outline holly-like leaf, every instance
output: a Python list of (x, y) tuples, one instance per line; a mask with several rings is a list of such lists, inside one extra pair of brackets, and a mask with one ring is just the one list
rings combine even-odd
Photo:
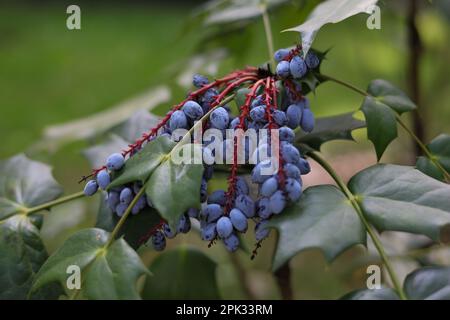
[(442, 229), (450, 224), (450, 186), (431, 178), (412, 167), (386, 164), (378, 164), (364, 170), (355, 175), (349, 182), (348, 187), (358, 199), (368, 220), (379, 230), (401, 231), (425, 235), (436, 241), (440, 239)]
[[(427, 146), (428, 149), (432, 155), (433, 158), (448, 172), (450, 172), (450, 135), (446, 134), (441, 134), (432, 140)], [(443, 172), (427, 157), (422, 156), (418, 158), (416, 165), (417, 169), (434, 178), (443, 181), (444, 177)]]
[(142, 294), (143, 299), (181, 299), (185, 300), (194, 299), (220, 299), (216, 278), (216, 270), (217, 266), (216, 262), (200, 251), (193, 248), (183, 246), (163, 253), (156, 258), (150, 267), (154, 276), (147, 278)]
[[(51, 174), (51, 168), (45, 164), (31, 160), (21, 154), (0, 162), (0, 289), (0, 299), (26, 299), (35, 274), (47, 258), (47, 253), (39, 234), (39, 229), (42, 224), (42, 217), (37, 215), (27, 215), (27, 209), (55, 199), (61, 194), (62, 190)], [(39, 298), (56, 299), (60, 293), (58, 288), (45, 288), (30, 298)]]
[(450, 267), (426, 267), (414, 271), (407, 276), (404, 283), (404, 290), (409, 299), (418, 300), (450, 300)]
[(330, 185), (314, 186), (306, 189), (299, 202), (288, 208), (280, 215), (270, 220), (269, 226), (276, 228), (279, 233), (279, 238), (273, 264), (273, 269), (276, 270), (297, 253), (306, 249), (315, 248), (320, 249), (323, 253), (328, 261), (331, 261), (342, 252), (354, 245), (359, 244), (365, 245), (366, 241), (366, 233), (357, 213), (351, 204), (340, 190)]
[(370, 96), (365, 98), (361, 109), (365, 116), (367, 127), (367, 132), (368, 138), (374, 145), (378, 160), (380, 159), (388, 145), (397, 137), (397, 124), (395, 114), (392, 109)]
[(317, 118), (314, 130), (309, 135), (299, 131), (296, 135), (296, 142), (298, 143), (305, 144), (316, 150), (320, 150), (321, 145), (326, 142), (333, 140), (353, 140), (351, 132), (356, 129), (365, 127), (365, 122), (354, 118), (352, 112), (333, 116)]
[[(146, 193), (161, 216), (165, 219), (172, 225), (178, 222), (180, 216), (189, 208), (198, 208), (200, 205), (200, 190), (203, 171), (204, 168), (202, 164), (197, 164), (193, 161), (182, 162), (176, 161), (169, 156), (157, 167), (151, 176), (146, 188)], [(180, 152), (184, 152), (188, 150), (193, 150), (190, 148), (186, 148)], [(199, 145), (189, 145), (194, 147), (194, 149), (199, 148)], [(199, 153), (201, 156), (201, 148)]]
[[(0, 299), (27, 299), (28, 293), (31, 287), (32, 281), (41, 266), (49, 256), (40, 237), (39, 230), (32, 222), (33, 221), (24, 215), (15, 215), (0, 222), (0, 289)], [(44, 289), (31, 296), (31, 298), (56, 299), (62, 293), (60, 287), (56, 286), (42, 288)]]
[(338, 23), (354, 15), (361, 13), (371, 13), (371, 9), (377, 2), (377, 0), (328, 0), (319, 4), (310, 14), (304, 23), (295, 27), (288, 29), (284, 31), (295, 31), (300, 33), (302, 38), (302, 46), (305, 53), (306, 54), (313, 42), (317, 33), (325, 24), (332, 23)]
[[(150, 231), (161, 222), (161, 218), (156, 210), (150, 207), (146, 207), (136, 215), (130, 215), (120, 229), (119, 235), (122, 235), (127, 242), (133, 249), (137, 249), (140, 245), (144, 244), (143, 242)], [(100, 203), (99, 211), (97, 217), (96, 227), (108, 231), (112, 231), (120, 219), (116, 214), (111, 211), (107, 205), (104, 196)]]
[(381, 79), (377, 79), (370, 82), (367, 92), (379, 102), (383, 104), (388, 106), (395, 111), (400, 114), (406, 112), (412, 111), (417, 108), (416, 106), (404, 92), (396, 87), (388, 81)]
[[(426, 267), (415, 270), (406, 277), (403, 285), (403, 289), (408, 299), (415, 300), (450, 300), (450, 267)], [(385, 288), (376, 290), (362, 289), (354, 291), (345, 295), (345, 296), (340, 299), (353, 300), (398, 300), (399, 298), (397, 294), (393, 289)]]
[(401, 300), (397, 294), (393, 289), (389, 288), (381, 288), (379, 289), (362, 289), (351, 292), (345, 295), (340, 299), (344, 300)]
[[(136, 252), (122, 239), (116, 240), (107, 248), (109, 233), (100, 229), (92, 228), (79, 231), (70, 237), (44, 264), (38, 273), (32, 287), (33, 291), (51, 283), (58, 282), (65, 286), (68, 278), (67, 268), (74, 265), (79, 267), (81, 271), (81, 293), (83, 297), (90, 299), (140, 299), (136, 286), (136, 282), (140, 276), (148, 272)], [(75, 296), (74, 292), (70, 292), (71, 296)]]
[(375, 79), (369, 84), (367, 92), (369, 95), (365, 98), (361, 107), (366, 119), (367, 124), (368, 138), (374, 145), (378, 160), (379, 160), (387, 147), (397, 136), (397, 128), (396, 113), (400, 114), (404, 112), (411, 111), (416, 108), (415, 104), (409, 99), (405, 93), (387, 81), (380, 79)]
[(113, 180), (108, 187), (108, 189), (123, 185), (130, 182), (137, 181), (145, 182), (153, 171), (158, 167), (166, 156), (176, 144), (176, 143), (166, 137), (161, 136), (148, 143), (136, 154), (127, 160), (121, 170), (115, 175)]
[(16, 213), (23, 213), (28, 208), (53, 200), (62, 194), (62, 189), (52, 176), (51, 169), (48, 165), (28, 159), (25, 155), (21, 154), (0, 162), (0, 220), (4, 219)]

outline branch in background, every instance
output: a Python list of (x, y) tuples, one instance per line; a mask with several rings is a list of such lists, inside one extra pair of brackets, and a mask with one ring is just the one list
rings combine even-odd
[[(421, 104), (420, 83), (419, 85), (420, 74), (420, 70), (419, 70), (422, 53), (422, 45), (419, 33), (416, 24), (416, 20), (418, 9), (417, 0), (411, 0), (409, 3), (409, 8), (407, 21), (408, 33), (409, 59), (408, 76), (410, 96), (417, 106), (421, 106), (421, 108), (413, 111), (413, 126), (415, 135), (422, 141), (425, 141), (425, 129), (423, 125), (426, 113)], [(414, 151), (416, 157), (422, 154), (421, 147), (414, 141)]]
[(274, 274), (283, 300), (292, 300), (293, 298), (293, 291), (291, 283), (291, 271), (289, 266), (289, 262), (287, 262), (277, 270)]

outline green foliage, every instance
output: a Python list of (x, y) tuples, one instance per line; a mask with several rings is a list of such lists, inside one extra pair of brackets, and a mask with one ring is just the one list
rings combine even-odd
[[(39, 233), (42, 223), (42, 217), (27, 213), (30, 208), (52, 200), (61, 194), (62, 190), (51, 174), (51, 168), (44, 164), (30, 160), (25, 155), (18, 155), (0, 163), (0, 285), (2, 289), (0, 293), (0, 299), (26, 299), (32, 281), (36, 273), (48, 257), (47, 253)], [(53, 299), (58, 297), (59, 293), (58, 287), (43, 289), (31, 298), (44, 298)]]
[(376, 79), (369, 84), (367, 92), (368, 94), (364, 100), (361, 109), (366, 118), (368, 135), (368, 139), (374, 144), (378, 160), (380, 159), (388, 145), (397, 137), (397, 126), (396, 113), (401, 114), (401, 113), (414, 110), (416, 107), (412, 101), (400, 90), (385, 80)]
[[(432, 140), (427, 146), (428, 149), (434, 159), (448, 172), (450, 172), (450, 135), (446, 134), (441, 134)], [(443, 172), (428, 158), (421, 155), (417, 160), (416, 166), (419, 170), (432, 177), (439, 180), (444, 181), (445, 179)]]
[(216, 274), (217, 264), (210, 258), (199, 250), (189, 247), (182, 246), (164, 253), (158, 256), (150, 266), (153, 276), (147, 277), (145, 285), (142, 294), (143, 299), (178, 299), (182, 300), (197, 299), (219, 299), (220, 297), (217, 285)]
[[(161, 218), (156, 210), (148, 207), (146, 208), (136, 215), (130, 215), (126, 220), (119, 232), (119, 236), (123, 236), (127, 243), (134, 249), (136, 249), (145, 243), (143, 242), (150, 231), (161, 222)], [(107, 206), (105, 196), (102, 196), (98, 213), (95, 227), (111, 232), (117, 224), (120, 218)]]
[(352, 112), (349, 113), (341, 114), (336, 116), (322, 117), (316, 119), (316, 123), (313, 131), (308, 134), (301, 132), (297, 132), (296, 137), (296, 143), (305, 144), (316, 150), (320, 150), (321, 145), (326, 142), (334, 140), (354, 140), (351, 133), (353, 130), (365, 127), (365, 123), (363, 121), (355, 119)]
[(436, 241), (440, 239), (441, 231), (445, 226), (450, 225), (450, 186), (431, 178), (411, 167), (386, 164), (380, 164), (364, 170), (354, 176), (349, 182), (349, 188), (357, 198), (362, 207), (367, 218), (378, 230), (383, 231), (389, 230), (394, 231), (401, 231), (425, 235)]
[(136, 282), (141, 275), (148, 274), (147, 270), (137, 254), (123, 239), (116, 240), (108, 246), (109, 233), (100, 229), (92, 228), (80, 231), (68, 238), (62, 246), (47, 260), (39, 271), (33, 284), (32, 291), (36, 290), (49, 283), (58, 282), (65, 286), (68, 277), (67, 268), (72, 265), (78, 266), (81, 270), (81, 276), (82, 282), (80, 292), (75, 289), (70, 294), (70, 298), (75, 298), (79, 294), (88, 299), (140, 299), (136, 286)]
[[(423, 267), (425, 268), (418, 269), (409, 274), (406, 278), (403, 287), (408, 299), (415, 300), (450, 300), (450, 268), (446, 267)], [(398, 300), (399, 298), (394, 290), (386, 288), (372, 290), (366, 289), (357, 290), (346, 295), (341, 299), (350, 300)]]
[(329, 262), (331, 261), (342, 252), (352, 246), (358, 244), (366, 244), (366, 234), (363, 226), (351, 204), (340, 190), (330, 185), (314, 186), (306, 189), (300, 201), (291, 207), (285, 210), (282, 215), (271, 220), (270, 225), (278, 230), (279, 234), (279, 238), (273, 264), (273, 269), (277, 269), (296, 254), (301, 251), (312, 248), (319, 248), (323, 253)]

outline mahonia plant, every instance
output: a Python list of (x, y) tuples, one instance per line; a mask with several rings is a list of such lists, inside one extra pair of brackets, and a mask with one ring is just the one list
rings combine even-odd
[[(180, 129), (191, 130), (197, 121), (202, 121), (203, 129), (217, 129), (220, 135), (214, 137), (222, 142), (220, 148), (210, 148), (213, 140), (206, 141), (202, 146), (202, 163), (204, 168), (199, 195), (202, 208), (188, 208), (173, 226), (163, 219), (147, 233), (156, 251), (162, 251), (166, 246), (166, 239), (172, 239), (179, 233), (187, 233), (191, 228), (190, 218), (199, 220), (202, 239), (211, 243), (221, 239), (229, 251), (234, 252), (239, 248), (239, 233), (246, 233), (249, 219), (255, 220), (255, 236), (257, 249), (270, 232), (266, 225), (272, 216), (281, 214), (286, 206), (299, 200), (302, 193), (301, 176), (310, 172), (309, 163), (294, 144), (296, 129), (308, 133), (314, 129), (314, 116), (310, 108), (309, 101), (302, 93), (300, 80), (320, 66), (319, 56), (311, 50), (303, 60), (301, 46), (297, 45), (294, 49), (279, 49), (274, 57), (277, 62), (276, 74), (272, 74), (269, 68), (247, 68), (210, 82), (207, 77), (197, 74), (193, 76), (193, 84), (197, 89), (189, 94), (187, 98), (172, 108), (157, 125), (121, 153), (113, 153), (106, 160), (106, 164), (83, 179), (95, 178), (85, 183), (84, 194), (91, 197), (98, 189), (107, 190), (106, 202), (111, 211), (121, 218), (134, 198), (140, 195), (131, 208), (131, 214), (136, 215), (147, 207), (154, 208), (150, 195), (141, 193), (143, 186), (142, 181), (129, 181), (125, 184), (112, 183), (115, 172), (120, 172), (127, 161), (140, 152), (144, 146), (159, 137), (164, 137), (178, 143), (180, 138), (176, 132)], [(227, 190), (217, 190), (207, 195), (207, 182), (213, 177), (215, 161), (231, 164)], [(238, 164), (255, 164), (251, 174), (251, 183), (258, 185), (258, 196), (256, 200), (252, 199), (248, 182), (237, 174)], [(225, 98), (234, 92), (239, 96), (238, 115), (234, 115)], [(268, 139), (253, 143), (245, 133), (252, 130), (256, 136), (263, 130), (269, 130)], [(269, 168), (272, 161), (277, 161), (277, 170), (271, 174), (264, 173), (264, 168)], [(278, 130), (278, 140), (271, 139), (270, 133)], [(243, 149), (238, 148), (241, 137), (245, 136)], [(272, 158), (264, 157), (273, 150), (278, 153)], [(227, 131), (238, 132), (229, 137)], [(188, 137), (193, 143), (195, 137)], [(242, 155), (243, 161), (237, 161)]]

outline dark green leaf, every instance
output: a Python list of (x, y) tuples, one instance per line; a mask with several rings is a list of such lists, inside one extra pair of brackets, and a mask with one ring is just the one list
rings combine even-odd
[(352, 112), (328, 117), (317, 118), (314, 130), (308, 134), (301, 132), (297, 132), (296, 142), (298, 143), (305, 144), (316, 150), (320, 150), (321, 145), (326, 142), (333, 140), (353, 140), (351, 132), (356, 129), (365, 127), (364, 121), (361, 121), (354, 118)]
[[(0, 299), (26, 299), (34, 276), (37, 271), (47, 258), (47, 253), (40, 237), (39, 230), (42, 224), (42, 217), (37, 215), (27, 215), (27, 209), (55, 199), (61, 194), (62, 190), (51, 174), (51, 168), (45, 164), (31, 160), (21, 154), (0, 162), (0, 289)], [(60, 292), (58, 287), (54, 288), (45, 288), (30, 298), (56, 299)]]
[(0, 220), (10, 216), (16, 213), (23, 212), (28, 208), (53, 200), (62, 194), (62, 189), (54, 179), (51, 173), (51, 169), (48, 165), (28, 159), (25, 155), (20, 154), (0, 162)]
[(156, 139), (148, 143), (136, 154), (125, 162), (124, 166), (115, 176), (113, 180), (108, 187), (109, 189), (115, 187), (123, 185), (130, 182), (137, 181), (145, 182), (153, 171), (158, 167), (166, 156), (176, 144), (176, 143), (166, 137), (157, 137)]
[(139, 295), (136, 289), (136, 283), (139, 277), (148, 272), (136, 252), (122, 239), (115, 240), (107, 249), (106, 245), (109, 237), (109, 233), (100, 229), (93, 228), (80, 231), (70, 237), (44, 264), (36, 276), (32, 289), (33, 291), (49, 283), (58, 282), (65, 286), (68, 277), (67, 268), (73, 264), (81, 268), (81, 290), (83, 297), (90, 299), (140, 299)]
[(409, 98), (405, 93), (387, 81), (382, 79), (377, 79), (370, 82), (367, 92), (372, 96), (376, 98), (377, 101), (384, 104), (388, 106), (400, 114), (406, 112), (416, 109), (416, 106)]
[[(430, 142), (427, 146), (434, 159), (448, 172), (450, 172), (450, 135), (446, 134), (441, 134)], [(436, 179), (443, 181), (444, 180), (444, 176), (442, 172), (431, 160), (423, 156), (418, 158), (416, 165), (417, 169)]]
[(420, 300), (450, 300), (450, 268), (446, 267), (426, 267), (414, 271), (407, 276), (404, 283), (404, 290), (409, 299)]
[(335, 187), (330, 185), (314, 186), (306, 189), (299, 202), (285, 210), (282, 215), (273, 218), (270, 222), (270, 226), (276, 228), (279, 232), (279, 240), (274, 258), (273, 269), (275, 270), (299, 252), (306, 249), (315, 248), (322, 250), (327, 260), (331, 261), (342, 252), (355, 244), (366, 244), (366, 234), (363, 226), (359, 219), (358, 215), (343, 193)]
[[(124, 238), (133, 249), (137, 249), (142, 243), (149, 231), (161, 222), (161, 219), (156, 210), (148, 207), (147, 207), (136, 215), (130, 215), (121, 228), (119, 234), (124, 236)], [(96, 227), (109, 231), (113, 230), (120, 218), (107, 207), (104, 197), (102, 199), (97, 217)]]
[(397, 294), (393, 289), (389, 288), (382, 288), (380, 289), (362, 289), (351, 292), (342, 297), (341, 299), (346, 300), (401, 300)]
[[(26, 299), (34, 277), (38, 270), (48, 257), (46, 250), (40, 237), (38, 228), (33, 224), (29, 218), (24, 215), (16, 215), (0, 222), (0, 299)], [(54, 288), (44, 288), (30, 298), (56, 299), (61, 293), (60, 287)]]
[(367, 127), (368, 138), (374, 145), (378, 160), (379, 160), (387, 147), (397, 136), (397, 126), (395, 114), (391, 108), (372, 97), (368, 96), (365, 99), (361, 108), (365, 116)]
[[(175, 162), (172, 157), (168, 157), (156, 169), (151, 176), (146, 189), (146, 193), (150, 198), (154, 206), (158, 211), (162, 217), (168, 221), (172, 225), (178, 222), (179, 217), (188, 209), (194, 207), (196, 208), (200, 206), (200, 189), (203, 170), (203, 164), (181, 163)], [(188, 147), (187, 145), (182, 147)], [(199, 147), (199, 145), (194, 146)]]
[(379, 230), (401, 231), (425, 235), (434, 240), (439, 240), (442, 228), (450, 224), (450, 185), (438, 181), (411, 167), (406, 166), (379, 164), (361, 171), (350, 180), (349, 187), (360, 203), (368, 220)]
[(147, 278), (142, 295), (144, 299), (181, 299), (185, 300), (194, 299), (218, 299), (220, 298), (215, 275), (217, 264), (205, 254), (198, 250), (193, 248), (183, 246), (173, 250), (165, 252), (157, 257), (150, 267), (154, 276)]

